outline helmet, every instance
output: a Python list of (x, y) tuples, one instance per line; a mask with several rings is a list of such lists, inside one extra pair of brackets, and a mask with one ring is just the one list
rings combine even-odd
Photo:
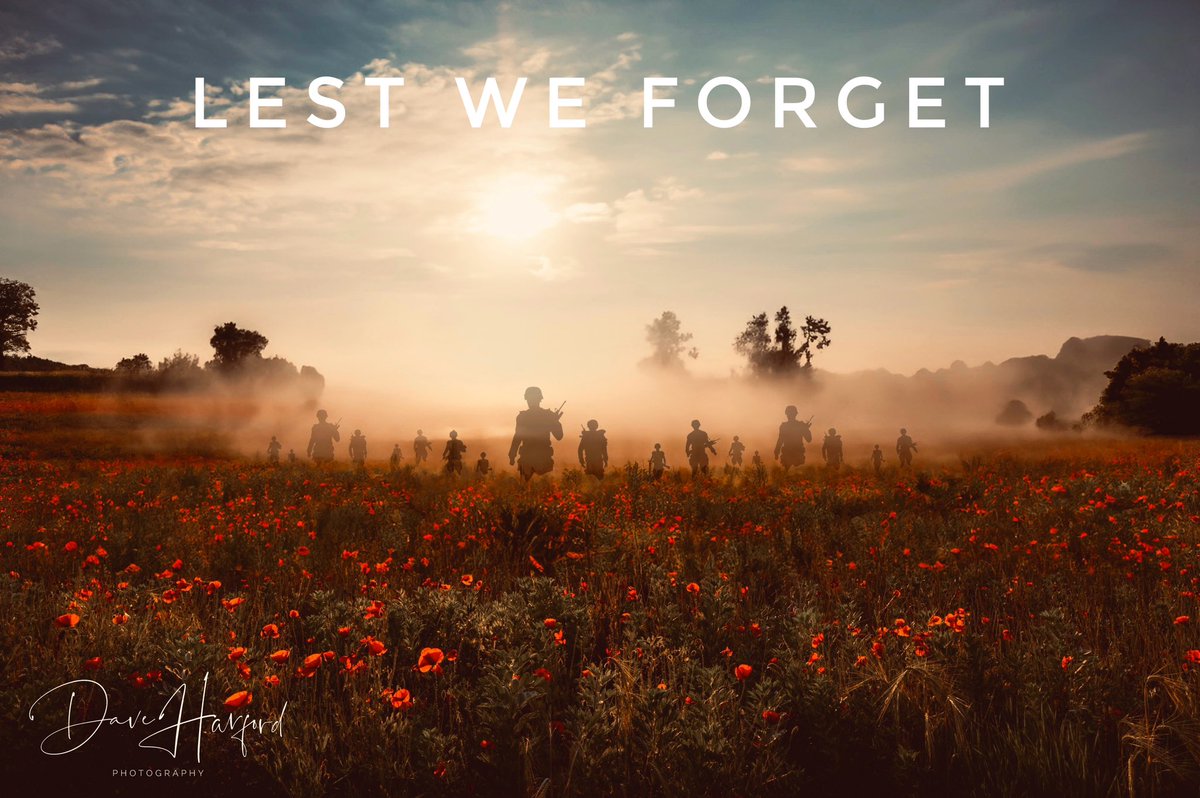
[(587, 421), (587, 426), (589, 430), (595, 431), (598, 427), (598, 421), (594, 419)]
[(362, 433), (361, 429), (355, 429), (354, 434), (355, 435), (359, 435), (359, 437)]
[(698, 420), (693, 420), (691, 423), (692, 428), (695, 429), (699, 429), (702, 423)]
[(324, 422), (329, 414), (323, 409), (317, 410), (316, 416), (320, 422)]
[(798, 413), (798, 408), (794, 405), (790, 405), (785, 408), (785, 414), (789, 419), (793, 419)]
[(906, 428), (901, 428), (900, 430), (900, 434), (904, 435), (908, 433), (907, 432)]
[(524, 397), (527, 401), (534, 400), (540, 401), (544, 398), (541, 390), (538, 386), (529, 386), (524, 393)]
[(458, 434), (456, 430), (451, 430), (449, 434), (449, 438), (453, 439), (457, 438)]
[(831, 436), (836, 435), (836, 429), (831, 427), (829, 429), (827, 434)]

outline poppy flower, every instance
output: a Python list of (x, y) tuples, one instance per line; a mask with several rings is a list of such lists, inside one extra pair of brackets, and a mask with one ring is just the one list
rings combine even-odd
[(103, 662), (101, 656), (96, 656), (86, 660), (83, 665), (85, 670), (98, 670), (102, 668)]
[(547, 629), (552, 629), (556, 627), (558, 622), (555, 618), (546, 618), (543, 623)]
[(552, 675), (547, 669), (543, 668), (538, 668), (532, 674), (544, 679), (548, 682), (552, 680)]
[(444, 658), (444, 654), (442, 650), (438, 648), (428, 647), (422, 649), (419, 655), (419, 659), (417, 665), (417, 669), (422, 673), (434, 672), (436, 674), (440, 674), (442, 670), (440, 665)]
[(734, 671), (736, 677), (739, 681), (743, 681), (749, 678), (753, 672), (752, 666), (745, 664), (739, 664)]
[(242, 690), (233, 693), (225, 699), (224, 706), (229, 709), (238, 709), (244, 707), (252, 702), (252, 693), (248, 691)]
[(1174, 621), (1174, 625), (1184, 625), (1190, 622), (1190, 616), (1185, 615), (1181, 615), (1176, 617)]
[(395, 690), (385, 690), (383, 696), (390, 701), (392, 708), (401, 711), (406, 711), (413, 707), (414, 703), (410, 691), (404, 688), (400, 688)]
[(72, 613), (68, 613), (59, 616), (54, 620), (54, 624), (61, 628), (74, 628), (80, 622), (80, 616)]
[(248, 650), (244, 647), (238, 646), (230, 649), (226, 657), (231, 661), (236, 661), (245, 655)]
[(260, 633), (261, 637), (265, 639), (268, 638), (278, 638), (280, 635), (278, 626), (275, 623), (265, 624)]
[(685, 589), (689, 593), (694, 594), (698, 594), (700, 591), (700, 586), (694, 582), (689, 582)]
[(779, 713), (772, 710), (763, 710), (762, 717), (765, 722), (769, 724), (778, 724), (781, 718)]
[(290, 656), (290, 650), (286, 649), (280, 649), (270, 654), (269, 659), (276, 663), (284, 663)]

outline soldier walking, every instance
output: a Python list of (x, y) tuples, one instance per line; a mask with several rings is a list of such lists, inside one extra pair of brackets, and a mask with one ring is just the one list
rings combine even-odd
[(707, 433), (701, 429), (701, 422), (694, 419), (691, 423), (692, 432), (687, 435), (685, 442), (685, 454), (688, 458), (693, 478), (701, 474), (707, 475), (709, 471), (709, 460), (708, 456), (710, 452), (715, 456), (717, 452), (715, 446), (716, 440), (710, 439)]
[(418, 465), (426, 461), (433, 447), (429, 440), (423, 434), (423, 430), (418, 429), (416, 438), (414, 440), (413, 444), (415, 463)]
[(655, 443), (654, 449), (651, 453), (649, 460), (649, 467), (652, 479), (656, 481), (660, 480), (668, 466), (666, 462), (666, 457), (660, 443)]
[(276, 436), (272, 436), (267, 448), (267, 452), (268, 462), (273, 465), (278, 465), (280, 461), (280, 454), (282, 447)]
[(458, 439), (458, 433), (451, 429), (442, 457), (445, 462), (445, 469), (447, 474), (461, 474), (463, 467), (463, 456), (467, 448), (465, 444)]
[(598, 420), (592, 419), (587, 422), (587, 429), (581, 431), (580, 441), (577, 452), (580, 465), (584, 468), (585, 472), (600, 479), (604, 479), (604, 471), (608, 463), (608, 443), (605, 435), (606, 431), (598, 428)]
[(917, 451), (917, 445), (908, 434), (906, 428), (901, 428), (899, 437), (896, 443), (896, 451), (898, 455), (900, 466), (904, 468), (912, 467), (913, 453)]
[(327, 421), (327, 412), (322, 409), (317, 411), (316, 416), (318, 420), (312, 427), (306, 453), (314, 462), (332, 462), (334, 458), (334, 443), (340, 440), (339, 424), (332, 424)]
[(798, 409), (793, 405), (789, 405), (785, 410), (786, 421), (780, 424), (778, 437), (774, 452), (774, 458), (783, 466), (785, 473), (793, 466), (802, 466), (805, 462), (805, 442), (812, 442), (811, 419), (807, 422), (797, 421)]
[(360, 429), (355, 429), (350, 439), (348, 448), (351, 462), (360, 467), (364, 467), (367, 454), (367, 445), (365, 437)]
[(529, 408), (517, 413), (514, 436), (508, 453), (509, 465), (516, 465), (522, 478), (527, 482), (536, 474), (547, 474), (553, 470), (553, 450), (550, 438), (561, 441), (564, 435), (561, 422), (562, 410), (549, 410), (540, 406), (543, 396), (541, 389), (532, 385), (523, 394)]
[(822, 455), (829, 467), (834, 470), (838, 469), (842, 465), (843, 459), (843, 443), (835, 428), (830, 428), (825, 437), (822, 444)]

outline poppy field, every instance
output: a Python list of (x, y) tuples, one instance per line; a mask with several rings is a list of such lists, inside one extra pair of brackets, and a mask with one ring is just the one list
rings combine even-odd
[[(0, 739), (6, 779), (77, 780), (109, 792), (206, 793), (229, 787), (258, 795), (918, 795), (1195, 795), (1200, 772), (1200, 443), (1069, 439), (1009, 449), (965, 446), (937, 467), (876, 475), (865, 469), (746, 472), (694, 480), (684, 471), (654, 482), (639, 465), (616, 469), (602, 482), (569, 469), (527, 487), (510, 473), (473, 481), (428, 470), (267, 464), (216, 452), (71, 456), (66, 439), (26, 446), (36, 407), (5, 426), (0, 475)], [(35, 702), (54, 686), (84, 678), (104, 686), (106, 702), (81, 687), (73, 712), (117, 718), (158, 711), (186, 684), (191, 703), (206, 689), (208, 713), (273, 721), (235, 735), (188, 726), (176, 756), (137, 744), (145, 735), (113, 722), (77, 751), (52, 758), (39, 749), (62, 720), (66, 700)], [(148, 784), (113, 774), (131, 768), (204, 768), (204, 775)]]

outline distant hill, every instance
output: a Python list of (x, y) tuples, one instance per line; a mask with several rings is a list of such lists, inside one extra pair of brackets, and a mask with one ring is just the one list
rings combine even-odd
[(990, 385), (997, 396), (997, 413), (1003, 403), (1012, 399), (1023, 401), (1036, 416), (1054, 410), (1061, 418), (1075, 418), (1093, 407), (1107, 382), (1105, 372), (1113, 368), (1122, 357), (1134, 348), (1149, 346), (1151, 342), (1145, 339), (1123, 336), (1104, 335), (1086, 338), (1073, 337), (1064, 342), (1055, 356), (1039, 355), (1010, 358), (998, 364), (988, 363), (978, 367), (970, 367), (957, 363), (945, 370), (917, 372), (913, 379), (942, 383), (945, 388), (975, 389), (981, 382)]

